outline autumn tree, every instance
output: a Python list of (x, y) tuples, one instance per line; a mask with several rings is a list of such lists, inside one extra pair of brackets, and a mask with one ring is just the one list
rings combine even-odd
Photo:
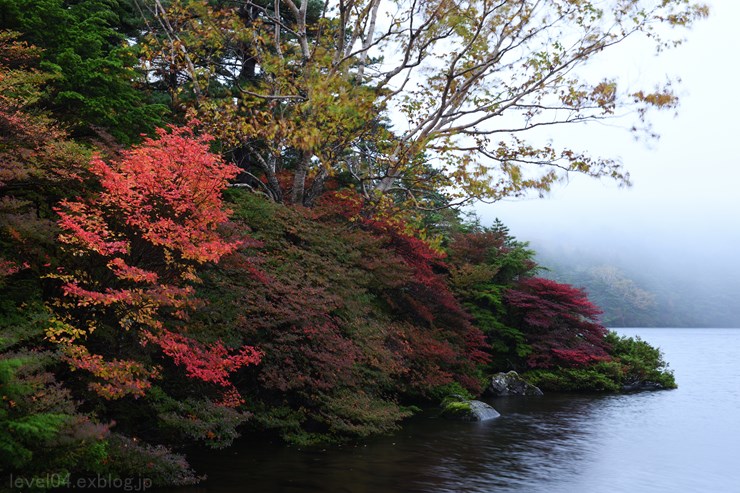
[(707, 7), (682, 0), (658, 2), (613, 0), (605, 3), (564, 0), (548, 2), (475, 0), (457, 3), (447, 1), (386, 3), (381, 0), (350, 0), (321, 6), (308, 0), (276, 2), (242, 1), (236, 5), (183, 0), (166, 7), (157, 0), (142, 1), (156, 18), (145, 49), (152, 79), (168, 82), (171, 91), (208, 125), (249, 175), (250, 183), (275, 199), (306, 203), (330, 176), (345, 172), (368, 198), (384, 192), (415, 203), (430, 192), (443, 190), (454, 201), (476, 198), (491, 200), (547, 188), (565, 173), (576, 172), (629, 184), (629, 176), (617, 160), (526, 139), (535, 128), (600, 120), (628, 113), (636, 116), (635, 130), (648, 132), (648, 110), (674, 108), (678, 102), (669, 84), (651, 89), (623, 86), (615, 74), (592, 75), (582, 70), (586, 63), (629, 38), (646, 37), (659, 51), (680, 42), (671, 29), (685, 27), (707, 14)]
[(517, 282), (530, 277), (539, 269), (533, 259), (535, 252), (528, 248), (528, 244), (515, 239), (500, 221), (496, 220), (492, 227), (482, 227), (475, 223), (467, 226), (468, 231), (460, 232), (452, 236), (448, 249), (448, 261), (451, 266), (449, 284), (473, 319), (474, 324), (484, 332), (489, 350), (492, 356), (490, 366), (492, 370), (506, 370), (516, 366), (533, 351), (521, 326), (512, 323), (509, 314), (510, 307), (506, 299), (506, 293)]
[(162, 447), (156, 448), (111, 432), (111, 422), (105, 417), (89, 412), (91, 402), (80, 402), (57, 347), (47, 339), (48, 333), (60, 329), (59, 311), (50, 305), (55, 283), (48, 276), (60, 266), (57, 220), (53, 207), (61, 200), (85, 193), (95, 183), (88, 171), (90, 151), (71, 140), (60, 124), (44, 111), (43, 93), (53, 76), (40, 70), (41, 50), (20, 40), (18, 33), (3, 31), (0, 36), (0, 403), (0, 477), (4, 483), (10, 480), (8, 475), (22, 475), (41, 488), (54, 486), (52, 477), (62, 478), (70, 474), (112, 474), (120, 477), (142, 473), (129, 467), (134, 457), (147, 466), (147, 472), (159, 484), (190, 484), (196, 479), (184, 459)]
[(457, 234), (449, 246), (451, 269), (450, 283), (477, 325), (484, 331), (492, 354), (492, 370), (585, 366), (609, 359), (609, 344), (605, 341), (606, 331), (598, 319), (600, 311), (588, 298), (585, 292), (572, 286), (536, 277), (539, 268), (533, 259), (534, 253), (527, 244), (516, 240), (499, 220), (492, 227), (484, 228), (475, 225), (470, 232)]
[(526, 360), (529, 368), (549, 368), (555, 366), (583, 366), (610, 359), (608, 351), (610, 347), (606, 340), (607, 331), (597, 318), (601, 311), (589, 301), (585, 292), (572, 286), (541, 278), (534, 277), (520, 281), (505, 293), (505, 300), (509, 308), (509, 323), (519, 327), (532, 349)]
[[(486, 359), (484, 339), (447, 286), (443, 255), (410, 233), (402, 223), (359, 216), (364, 201), (354, 193), (328, 193), (312, 208), (285, 207), (238, 188), (227, 193), (234, 210), (233, 222), (262, 243), (259, 248), (231, 256), (204, 272), (200, 295), (211, 302), (192, 316), (192, 331), (209, 331), (225, 340), (250, 340), (265, 353), (260, 364), (243, 372), (240, 387), (254, 416), (252, 423), (276, 432), (291, 442), (302, 443), (361, 437), (394, 429), (400, 420), (412, 413), (402, 404), (435, 402), (450, 388), (479, 391), (478, 363)], [(267, 281), (244, 275), (244, 261), (239, 255), (253, 255)]]
[(218, 229), (227, 219), (228, 211), (223, 207), (220, 192), (238, 170), (208, 151), (209, 136), (196, 136), (188, 129), (159, 130), (157, 139), (145, 139), (141, 145), (123, 153), (121, 158), (110, 164), (97, 156), (91, 163), (91, 172), (99, 179), (100, 192), (89, 197), (62, 201), (58, 209), (60, 238), (70, 256), (56, 277), (62, 281), (59, 319), (48, 331), (49, 338), (62, 344), (70, 365), (93, 375), (90, 388), (106, 399), (118, 399), (127, 395), (143, 396), (162, 372), (141, 347), (153, 345), (191, 378), (215, 386), (224, 406), (237, 406), (241, 398), (230, 380), (230, 374), (242, 367), (259, 361), (260, 353), (249, 345), (232, 350), (217, 340), (201, 342), (190, 336), (187, 330), (188, 310), (194, 306), (193, 283), (198, 281), (196, 267), (235, 251), (243, 241), (223, 239)]

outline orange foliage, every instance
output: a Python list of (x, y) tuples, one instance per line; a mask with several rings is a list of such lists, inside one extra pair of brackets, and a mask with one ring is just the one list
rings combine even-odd
[[(241, 401), (229, 379), (230, 373), (243, 366), (259, 362), (261, 353), (247, 345), (233, 355), (218, 341), (207, 347), (183, 333), (175, 333), (165, 328), (166, 317), (187, 320), (187, 310), (194, 306), (192, 282), (198, 282), (196, 267), (234, 252), (245, 240), (225, 240), (217, 229), (226, 221), (230, 212), (224, 208), (220, 193), (239, 170), (209, 151), (210, 136), (195, 136), (190, 129), (172, 127), (168, 130), (160, 129), (156, 139), (146, 138), (141, 145), (123, 153), (119, 161), (110, 164), (97, 157), (91, 162), (91, 172), (99, 181), (101, 192), (89, 198), (62, 201), (57, 209), (61, 241), (73, 257), (83, 259), (79, 266), (56, 276), (63, 281), (62, 291), (66, 300), (63, 306), (93, 327), (114, 321), (123, 329), (138, 331), (140, 345), (153, 343), (178, 366), (183, 366), (190, 378), (215, 384), (225, 390), (224, 404), (235, 405)], [(104, 398), (118, 398), (128, 394), (142, 395), (158, 372), (133, 361), (104, 361), (102, 356), (89, 354), (86, 348), (67, 340), (69, 360), (74, 367), (87, 370), (107, 383), (90, 386)]]

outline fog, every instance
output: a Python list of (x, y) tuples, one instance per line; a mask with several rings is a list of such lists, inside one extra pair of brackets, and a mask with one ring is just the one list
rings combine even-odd
[(635, 141), (627, 130), (595, 124), (573, 126), (555, 131), (550, 136), (554, 142), (589, 150), (598, 155), (621, 158), (632, 177), (633, 188), (619, 188), (615, 184), (576, 176), (554, 187), (548, 197), (505, 201), (475, 207), (485, 225), (499, 217), (519, 239), (530, 241), (542, 254), (543, 263), (606, 264), (617, 266), (647, 290), (652, 282), (663, 290), (675, 290), (677, 303), (694, 306), (697, 324), (740, 326), (740, 209), (738, 144), (740, 140), (740, 98), (736, 93), (740, 72), (737, 60), (740, 43), (733, 25), (740, 17), (740, 2), (717, 0), (710, 3), (712, 15), (688, 32), (685, 44), (656, 58), (637, 44), (622, 47), (588, 69), (597, 72), (616, 67), (621, 81), (629, 84), (637, 81), (662, 82), (666, 76), (679, 76), (683, 81), (677, 89), (682, 101), (677, 115), (663, 114), (652, 119), (661, 139), (652, 142)]

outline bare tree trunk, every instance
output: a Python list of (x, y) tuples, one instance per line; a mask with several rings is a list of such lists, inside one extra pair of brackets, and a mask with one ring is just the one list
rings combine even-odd
[(400, 176), (400, 162), (399, 154), (400, 152), (397, 146), (396, 149), (389, 157), (389, 165), (387, 173), (380, 181), (380, 183), (374, 187), (376, 191), (383, 193), (387, 192), (391, 189), (395, 182)]
[(304, 204), (308, 207), (313, 206), (316, 200), (321, 194), (323, 192), (325, 183), (329, 175), (326, 167), (322, 167), (320, 171), (314, 179), (311, 186), (307, 192), (304, 197)]
[(360, 57), (358, 71), (358, 78), (361, 82), (364, 75), (364, 71), (368, 56), (368, 51), (372, 44), (376, 27), (377, 15), (380, 4), (380, 0), (373, 0), (373, 4), (368, 28), (363, 41), (362, 51)]
[[(242, 66), (238, 77), (240, 81), (251, 80), (255, 79), (257, 59), (249, 55), (249, 47), (247, 43), (242, 41), (240, 44), (241, 50)], [(257, 16), (257, 11), (253, 6), (246, 4), (239, 8), (238, 13), (246, 28), (252, 27)]]
[(261, 169), (265, 176), (267, 181), (266, 187), (275, 202), (282, 202), (283, 198), (282, 188), (277, 178), (276, 172), (277, 166), (277, 159), (275, 155), (268, 151), (266, 158), (257, 150), (246, 144), (245, 147), (255, 159), (255, 164)]
[(311, 154), (306, 151), (301, 151), (301, 155), (294, 177), (292, 196), (292, 203), (295, 205), (303, 205), (305, 193), (305, 183), (308, 169), (310, 162)]
[(277, 178), (276, 173), (276, 158), (271, 152), (268, 158), (269, 163), (265, 171), (266, 179), (267, 177), (268, 187), (270, 188), (276, 202), (283, 202), (283, 195), (282, 188)]
[(308, 43), (306, 20), (308, 4), (308, 0), (300, 0), (300, 7), (296, 5), (293, 0), (286, 0), (286, 3), (296, 18), (296, 28), (294, 33), (297, 37), (301, 50), (304, 65), (307, 63), (311, 55)]

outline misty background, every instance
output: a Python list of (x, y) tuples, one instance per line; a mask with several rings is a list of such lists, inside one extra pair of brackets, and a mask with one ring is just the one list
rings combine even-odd
[(548, 136), (555, 144), (568, 145), (603, 156), (619, 157), (630, 172), (634, 186), (620, 189), (616, 184), (572, 175), (544, 198), (528, 198), (475, 206), (484, 225), (499, 217), (518, 239), (531, 242), (541, 264), (551, 269), (545, 276), (587, 288), (593, 300), (605, 309), (604, 322), (610, 326), (644, 326), (740, 327), (740, 192), (740, 163), (738, 157), (740, 99), (735, 91), (740, 72), (736, 59), (740, 46), (734, 25), (740, 17), (740, 1), (710, 0), (711, 15), (686, 34), (686, 43), (657, 57), (641, 43), (627, 43), (607, 53), (588, 68), (598, 77), (616, 76), (621, 84), (648, 87), (679, 76), (682, 82), (676, 89), (681, 101), (677, 116), (669, 112), (653, 115), (654, 128), (662, 137), (655, 141), (636, 141), (627, 129), (633, 120), (607, 125), (589, 124), (551, 130)]

